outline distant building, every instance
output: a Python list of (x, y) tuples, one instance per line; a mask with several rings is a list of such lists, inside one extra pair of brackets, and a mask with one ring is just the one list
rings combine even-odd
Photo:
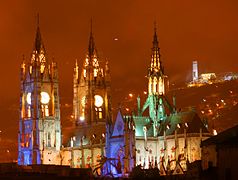
[(219, 134), (208, 139), (202, 142), (201, 146), (202, 148), (202, 166), (203, 170), (208, 170), (215, 167), (217, 171), (216, 170), (219, 179), (238, 179), (237, 169), (238, 149), (238, 126), (234, 127), (220, 133)]
[(221, 83), (225, 81), (228, 81), (238, 79), (238, 75), (236, 73), (230, 72), (224, 73), (217, 75), (217, 74), (213, 72), (209, 73), (201, 73), (199, 76), (198, 69), (198, 61), (193, 61), (192, 66), (192, 81), (191, 81), (187, 83), (187, 87), (198, 87), (209, 84), (217, 83)]
[(193, 61), (192, 67), (193, 71), (193, 75), (192, 73), (193, 78), (193, 82), (199, 81), (198, 80), (198, 62), (197, 61)]
[(216, 79), (216, 74), (214, 73), (204, 73), (200, 75), (199, 82), (204, 83), (208, 83), (209, 84), (213, 83)]

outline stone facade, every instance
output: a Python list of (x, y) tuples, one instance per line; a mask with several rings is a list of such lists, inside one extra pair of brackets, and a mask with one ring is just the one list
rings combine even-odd
[[(187, 170), (187, 164), (201, 159), (201, 151), (200, 146), (202, 141), (210, 136), (210, 134), (194, 110), (186, 111), (177, 111), (175, 98), (174, 96), (172, 105), (165, 96), (166, 91), (165, 84), (167, 77), (164, 73), (164, 69), (160, 57), (160, 49), (158, 45), (157, 33), (155, 28), (150, 66), (148, 69), (148, 96), (142, 107), (139, 96), (137, 99), (137, 111), (130, 115), (125, 115), (120, 111), (119, 111), (115, 122), (112, 129), (113, 129), (112, 133), (107, 137), (109, 144), (106, 152), (108, 157), (112, 159), (116, 159), (121, 162), (122, 168), (122, 175), (124, 176), (136, 166), (140, 166), (145, 169), (158, 167), (161, 171), (161, 175), (182, 173)], [(109, 169), (114, 173), (118, 173), (112, 165)], [(129, 163), (125, 163), (125, 160), (129, 160)], [(129, 133), (129, 138), (127, 138)], [(129, 154), (125, 152), (130, 152)]]
[(40, 32), (39, 24), (38, 23), (34, 47), (29, 64), (23, 61), (21, 68), (21, 84), (20, 107), (20, 119), (19, 123), (18, 146), (18, 163), (22, 165), (35, 164), (59, 164), (58, 156), (61, 148), (61, 128), (60, 117), (59, 94), (58, 77), (57, 66), (55, 62), (49, 63), (47, 57), (47, 55), (42, 40)]
[(22, 63), (21, 74), (21, 94), (20, 107), (21, 115), (19, 123), (19, 154), (18, 163), (22, 165), (33, 164), (44, 164), (67, 165), (73, 168), (87, 168), (91, 167), (96, 174), (109, 174), (114, 176), (127, 176), (135, 166), (140, 166), (145, 169), (159, 167), (163, 176), (173, 171), (176, 173), (186, 171), (187, 163), (201, 159), (201, 151), (200, 147), (201, 141), (211, 136), (194, 110), (184, 112), (176, 110), (175, 96), (172, 105), (166, 97), (167, 80), (161, 60), (156, 29), (154, 34), (151, 61), (148, 70), (148, 96), (142, 107), (138, 96), (137, 100), (138, 110), (130, 115), (125, 115), (119, 110), (115, 122), (112, 124), (110, 78), (110, 73), (107, 61), (103, 66), (98, 57), (91, 28), (88, 51), (81, 72), (77, 61), (74, 68), (73, 85), (73, 116), (75, 120), (75, 124), (70, 130), (70, 134), (62, 146), (61, 137), (60, 112), (59, 105), (58, 82), (57, 67), (55, 63), (48, 64), (38, 25), (34, 50), (29, 65)]

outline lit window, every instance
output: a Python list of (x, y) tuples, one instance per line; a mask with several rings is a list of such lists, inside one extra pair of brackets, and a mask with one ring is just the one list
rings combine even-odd
[(81, 104), (84, 108), (86, 104), (86, 97), (84, 95), (81, 100)]
[(32, 74), (32, 66), (30, 66), (29, 69), (30, 74)]
[(27, 111), (27, 117), (30, 118), (31, 116), (31, 108), (32, 107), (28, 106)]
[(84, 77), (86, 77), (86, 69), (83, 70)]
[(45, 105), (45, 116), (49, 116), (49, 110), (48, 105)]
[[(80, 115), (79, 119), (82, 123), (85, 119), (85, 110), (86, 109), (82, 108), (81, 117)], [(84, 97), (85, 97), (85, 96), (84, 95)]]
[(102, 119), (102, 112), (100, 110), (99, 115), (99, 119)]
[(84, 67), (88, 66), (89, 65), (89, 61), (88, 56), (85, 60)]
[(43, 117), (48, 117), (49, 115), (49, 109), (48, 105), (42, 105), (42, 111)]
[(43, 73), (45, 68), (45, 65), (43, 64), (41, 64), (40, 69), (41, 73)]
[(97, 73), (98, 71), (95, 67), (94, 69), (94, 77), (97, 77)]
[(44, 54), (40, 54), (39, 58), (40, 60), (40, 62), (45, 62), (45, 58)]

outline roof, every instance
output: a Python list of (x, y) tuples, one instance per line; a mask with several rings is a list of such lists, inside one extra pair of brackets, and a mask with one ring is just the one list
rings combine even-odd
[(184, 133), (184, 129), (186, 128), (186, 132), (189, 133), (200, 133), (200, 129), (202, 129), (202, 133), (209, 133), (209, 132), (205, 126), (196, 112), (192, 110), (184, 112), (179, 112), (175, 114), (170, 114), (172, 115), (168, 116), (164, 122), (162, 122), (161, 127), (159, 131), (159, 135), (163, 135), (164, 130), (166, 133), (166, 135), (170, 135), (174, 134), (175, 130), (177, 130), (177, 134), (182, 134)]
[(63, 142), (64, 146), (69, 146), (70, 144), (70, 139), (72, 138), (74, 139), (74, 143), (76, 146), (80, 146), (80, 141), (82, 137), (84, 138), (83, 145), (88, 144), (89, 144), (91, 140), (92, 144), (100, 144), (100, 140), (101, 138), (103, 143), (105, 141), (106, 127), (105, 123), (101, 123), (103, 124), (94, 124), (86, 126), (78, 126), (66, 128), (63, 129), (63, 133), (64, 137), (63, 138)]
[[(183, 134), (186, 127), (186, 133), (200, 133), (200, 129), (202, 129), (202, 133), (209, 133), (209, 132), (203, 123), (198, 115), (195, 111), (191, 110), (192, 111), (180, 112), (176, 113), (166, 117), (166, 119), (160, 122), (160, 125), (158, 129), (159, 132), (158, 136), (162, 136), (165, 130), (167, 136), (168, 135), (172, 135), (176, 132), (174, 131), (177, 130), (177, 134)], [(153, 136), (153, 122), (149, 117), (145, 117), (135, 116), (134, 119), (136, 127), (136, 136), (142, 136), (144, 135), (143, 128), (145, 125), (147, 128), (147, 136)]]
[(235, 126), (222, 132), (215, 136), (209, 138), (204, 141), (203, 141), (201, 145), (204, 146), (210, 145), (212, 144), (216, 145), (214, 144), (222, 144), (226, 143), (233, 144), (238, 144), (238, 125)]
[(123, 126), (125, 126), (124, 119), (123, 119), (121, 111), (119, 110), (117, 115), (115, 123), (113, 127), (113, 131), (112, 136), (120, 136), (124, 135), (124, 131), (125, 127)]

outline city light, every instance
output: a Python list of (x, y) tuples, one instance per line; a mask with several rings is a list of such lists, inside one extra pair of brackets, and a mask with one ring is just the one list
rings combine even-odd
[(84, 121), (85, 119), (85, 117), (84, 116), (80, 116), (80, 121)]
[(188, 127), (188, 124), (186, 123), (185, 122), (185, 126)]
[(214, 129), (213, 130), (213, 134), (214, 136), (217, 135), (217, 131)]

